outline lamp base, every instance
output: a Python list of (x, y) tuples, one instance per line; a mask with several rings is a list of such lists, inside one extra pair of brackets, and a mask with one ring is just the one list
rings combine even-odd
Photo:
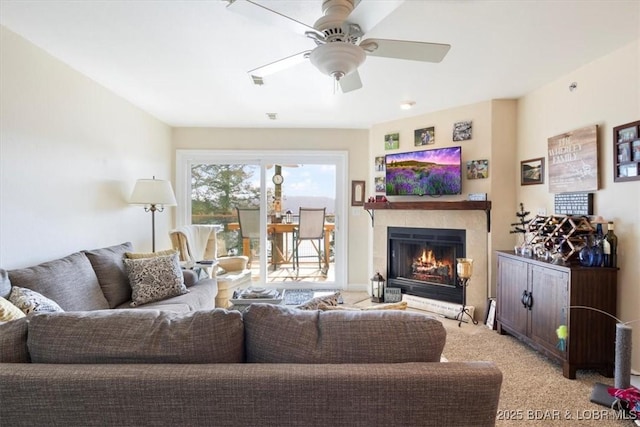
[(595, 384), (590, 397), (590, 401), (597, 404), (611, 408), (616, 399), (607, 392), (608, 388), (612, 386), (601, 383), (595, 383)]
[(459, 325), (457, 326), (461, 327), (461, 324), (464, 320), (464, 315), (466, 315), (470, 318), (472, 323), (477, 326), (478, 322), (478, 321), (474, 319), (469, 310), (464, 306), (462, 306), (461, 310), (457, 316), (456, 317), (459, 321)]

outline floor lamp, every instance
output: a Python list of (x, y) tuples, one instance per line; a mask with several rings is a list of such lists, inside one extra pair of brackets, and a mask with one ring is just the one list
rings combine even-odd
[(155, 211), (162, 212), (165, 206), (176, 206), (177, 204), (172, 187), (170, 182), (165, 180), (157, 180), (154, 175), (153, 179), (139, 179), (136, 183), (130, 199), (130, 204), (140, 205), (144, 205), (145, 212), (151, 212), (152, 218), (152, 251), (155, 252)]

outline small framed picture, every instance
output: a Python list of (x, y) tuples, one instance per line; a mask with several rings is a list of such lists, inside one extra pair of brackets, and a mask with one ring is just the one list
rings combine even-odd
[(635, 140), (632, 144), (632, 160), (638, 162), (636, 161), (640, 161), (640, 140), (636, 141)]
[(492, 298), (488, 300), (487, 305), (487, 310), (485, 320), (485, 324), (489, 329), (494, 330), (496, 327), (496, 300)]
[(365, 197), (365, 181), (359, 181), (354, 180), (352, 183), (351, 206), (363, 206)]
[(384, 171), (385, 169), (385, 157), (383, 156), (378, 156), (376, 157), (375, 158), (374, 165), (375, 171), (380, 172)]
[(374, 177), (375, 188), (375, 192), (385, 192), (385, 187), (386, 181), (384, 176)]
[(467, 162), (467, 179), (484, 179), (488, 177), (488, 164), (489, 164), (488, 160), (473, 160)]
[(619, 168), (619, 176), (626, 177), (634, 177), (638, 176), (638, 165), (635, 163), (629, 163), (631, 164), (621, 165)]
[(618, 142), (620, 142), (629, 141), (638, 137), (637, 128), (634, 126), (630, 127), (618, 130)]
[(468, 140), (472, 139), (472, 121), (462, 121), (454, 123), (453, 130), (453, 141), (459, 141)]
[(529, 185), (544, 184), (544, 157), (532, 159), (521, 161), (521, 185)]
[(435, 127), (425, 127), (427, 128), (416, 129), (414, 132), (414, 145), (417, 146), (429, 145), (435, 143)]
[(627, 162), (631, 160), (631, 155), (630, 144), (629, 142), (625, 142), (618, 145), (618, 163)]
[(398, 149), (399, 147), (399, 133), (393, 133), (385, 135), (384, 140), (384, 144), (385, 150), (389, 150)]

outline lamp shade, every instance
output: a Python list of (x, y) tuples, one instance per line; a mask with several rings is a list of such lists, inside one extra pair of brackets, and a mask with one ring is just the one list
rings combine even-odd
[(147, 205), (153, 205), (176, 206), (177, 204), (172, 187), (170, 182), (165, 180), (149, 179), (139, 179), (136, 183), (129, 202), (130, 204)]

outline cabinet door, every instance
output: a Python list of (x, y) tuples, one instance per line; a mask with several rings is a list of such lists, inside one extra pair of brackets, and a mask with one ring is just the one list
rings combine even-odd
[(530, 337), (536, 342), (552, 353), (564, 359), (566, 350), (561, 350), (558, 344), (559, 342), (556, 331), (560, 325), (566, 325), (566, 315), (568, 284), (569, 273), (546, 268), (530, 265), (530, 282), (532, 297), (530, 324)]
[(521, 261), (499, 256), (498, 261), (497, 296), (497, 306), (498, 320), (502, 325), (507, 327), (518, 333), (527, 334), (527, 323), (528, 311), (522, 304), (523, 293), (528, 290), (527, 283), (527, 264)]

